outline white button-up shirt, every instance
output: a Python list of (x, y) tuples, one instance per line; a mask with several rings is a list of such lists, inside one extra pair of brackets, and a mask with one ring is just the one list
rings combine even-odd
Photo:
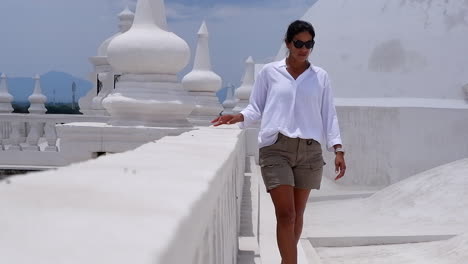
[(333, 151), (333, 145), (342, 144), (339, 126), (329, 78), (327, 72), (320, 68), (312, 65), (307, 69), (295, 80), (286, 69), (286, 62), (284, 58), (284, 60), (266, 64), (257, 77), (250, 98), (249, 104), (241, 113), (244, 117), (244, 122), (238, 123), (241, 128), (247, 127), (261, 120), (261, 126), (258, 139), (260, 148), (274, 144), (279, 132), (292, 138), (314, 139), (322, 144), (326, 142), (328, 151)]

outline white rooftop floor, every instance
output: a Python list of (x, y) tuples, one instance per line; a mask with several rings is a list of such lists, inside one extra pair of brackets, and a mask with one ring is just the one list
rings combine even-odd
[[(306, 211), (304, 231), (298, 250), (300, 263), (347, 264), (380, 263), (378, 264), (403, 263), (464, 264), (468, 256), (468, 225), (468, 191), (468, 158), (448, 164), (419, 174), (379, 191), (370, 189), (359, 190), (359, 188), (341, 187), (324, 178), (322, 190), (313, 192)], [(264, 190), (259, 170), (256, 165), (253, 171), (260, 181), (260, 253), (261, 263), (281, 263), (276, 244), (274, 210), (270, 197)], [(345, 199), (356, 194), (370, 197)], [(313, 244), (320, 246), (313, 248)]]

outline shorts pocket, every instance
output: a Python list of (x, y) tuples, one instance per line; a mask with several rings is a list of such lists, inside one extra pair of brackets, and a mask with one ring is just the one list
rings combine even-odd
[(260, 167), (264, 168), (265, 167), (272, 167), (283, 166), (285, 162), (285, 161), (282, 157), (276, 156), (269, 156), (261, 155), (259, 159), (259, 163)]
[(308, 153), (307, 162), (308, 166), (313, 169), (317, 169), (321, 168), (326, 164), (323, 158), (323, 156), (321, 152), (319, 153)]

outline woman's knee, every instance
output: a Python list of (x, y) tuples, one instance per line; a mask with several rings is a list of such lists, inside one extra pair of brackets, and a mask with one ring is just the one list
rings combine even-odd
[(276, 214), (277, 221), (279, 224), (286, 225), (294, 225), (296, 221), (296, 213), (294, 209), (288, 209), (285, 209), (277, 211)]

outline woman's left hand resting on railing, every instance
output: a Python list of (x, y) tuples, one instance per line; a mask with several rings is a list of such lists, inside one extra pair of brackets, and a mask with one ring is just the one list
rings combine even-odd
[(242, 114), (238, 114), (234, 115), (226, 114), (228, 115), (222, 115), (211, 121), (215, 127), (223, 124), (227, 124), (229, 125), (244, 121), (244, 117)]

